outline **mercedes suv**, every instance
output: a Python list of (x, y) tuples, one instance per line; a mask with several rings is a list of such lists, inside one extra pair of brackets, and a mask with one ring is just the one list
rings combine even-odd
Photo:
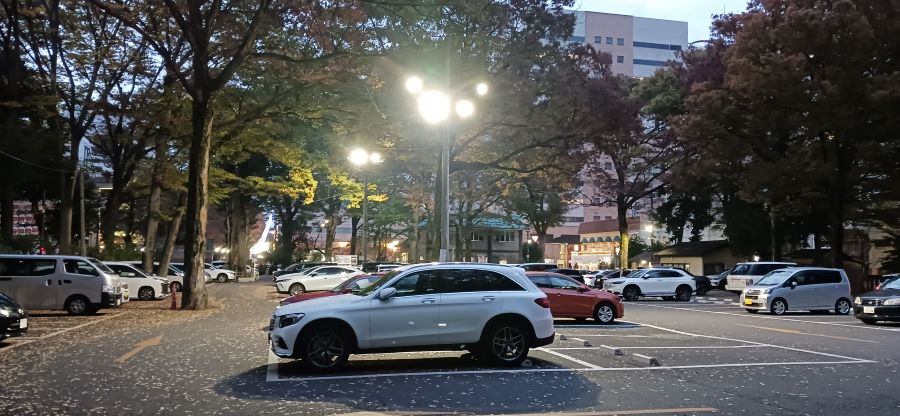
[(300, 359), (303, 366), (312, 371), (330, 371), (345, 365), (350, 354), (432, 350), (469, 350), (474, 356), (502, 366), (517, 366), (525, 360), (529, 349), (553, 343), (555, 333), (547, 296), (529, 280), (522, 269), (493, 264), (449, 263), (404, 266), (389, 272), (359, 292), (310, 300), (277, 307), (270, 322), (269, 337), (272, 351), (280, 357)]
[(696, 283), (693, 276), (683, 270), (676, 268), (650, 268), (635, 271), (622, 278), (606, 280), (603, 285), (604, 289), (621, 296), (626, 300), (633, 301), (641, 297), (661, 297), (665, 300), (689, 301), (696, 288)]

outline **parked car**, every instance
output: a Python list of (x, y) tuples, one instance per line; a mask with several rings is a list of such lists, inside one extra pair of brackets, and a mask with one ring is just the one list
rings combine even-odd
[(10, 297), (0, 291), (0, 342), (10, 337), (19, 336), (23, 335), (27, 332), (28, 326), (28, 313), (22, 306)]
[(696, 284), (693, 276), (680, 269), (654, 267), (656, 268), (639, 269), (622, 278), (606, 280), (604, 284), (604, 289), (622, 297), (626, 300), (633, 301), (643, 296), (658, 296), (666, 300), (689, 301), (692, 294), (696, 289)]
[(555, 264), (549, 263), (522, 263), (524, 264), (519, 264), (514, 267), (525, 269), (527, 271), (547, 271), (551, 269), (556, 269), (559, 267)]
[(387, 271), (391, 269), (399, 267), (403, 265), (402, 263), (394, 262), (366, 262), (362, 264), (361, 269), (363, 272), (370, 273), (381, 271)]
[(134, 291), (138, 299), (146, 301), (165, 298), (169, 295), (170, 288), (168, 280), (161, 277), (149, 275), (127, 262), (103, 262), (112, 270), (124, 281), (128, 283), (129, 287), (129, 291)]
[(719, 289), (724, 290), (726, 286), (727, 282), (727, 277), (731, 269), (727, 269), (722, 272), (718, 274), (707, 276), (710, 282), (711, 286)]
[(77, 256), (45, 255), (0, 255), (0, 291), (5, 293), (15, 300), (26, 309), (62, 309), (73, 315), (82, 315), (91, 314), (102, 308), (117, 307), (123, 303), (123, 287), (119, 278), (112, 270), (96, 259)]
[(279, 276), (276, 281), (276, 289), (278, 293), (288, 293), (295, 295), (311, 291), (329, 290), (337, 284), (352, 276), (366, 274), (359, 269), (342, 266), (321, 266), (299, 273), (291, 274)]
[(782, 269), (788, 267), (796, 266), (796, 263), (780, 262), (750, 262), (748, 263), (737, 263), (729, 274), (726, 285), (726, 290), (740, 292), (747, 287), (753, 285), (770, 272), (774, 270)]
[(384, 274), (376, 275), (360, 275), (352, 277), (346, 280), (330, 290), (326, 291), (308, 292), (294, 295), (284, 299), (280, 302), (281, 306), (297, 302), (323, 297), (335, 296), (340, 294), (344, 294), (357, 292), (380, 278)]
[[(174, 266), (170, 264), (168, 267), (166, 275), (164, 278), (167, 279), (170, 285), (174, 284), (176, 292), (182, 292), (184, 273)], [(145, 274), (149, 274), (143, 271), (143, 262), (139, 261), (129, 261), (128, 264), (136, 268)], [(159, 266), (159, 262), (154, 262), (154, 269), (158, 269)]]
[[(204, 263), (205, 282), (215, 281), (222, 283), (229, 281), (235, 281), (237, 280), (235, 271), (223, 269), (212, 269), (210, 264)], [(184, 263), (171, 263), (172, 266), (183, 272), (185, 271), (185, 267)]]
[(864, 323), (869, 325), (873, 325), (880, 321), (900, 321), (900, 277), (895, 276), (883, 281), (876, 290), (865, 293), (855, 298), (854, 303), (854, 311), (855, 317), (859, 319)]
[(571, 269), (564, 269), (557, 268), (553, 269), (550, 269), (546, 271), (564, 275), (568, 276), (572, 278), (580, 283), (585, 284), (585, 279), (579, 270)]
[(276, 270), (273, 274), (277, 277), (286, 274), (290, 274), (300, 272), (304, 270), (309, 269), (315, 267), (328, 265), (333, 266), (338, 264), (331, 262), (299, 262), (291, 265), (285, 268), (280, 270)]
[(584, 270), (579, 270), (587, 285), (593, 287), (595, 283), (598, 276), (602, 275), (603, 270), (598, 271)]
[(594, 289), (567, 276), (552, 272), (526, 272), (527, 277), (549, 297), (551, 313), (554, 317), (573, 318), (580, 320), (591, 318), (602, 324), (610, 324), (617, 318), (624, 318), (624, 306), (618, 296), (606, 291)]
[(601, 289), (603, 288), (603, 283), (605, 280), (616, 279), (625, 275), (631, 271), (627, 271), (623, 274), (623, 270), (614, 269), (609, 270), (604, 270), (598, 273), (592, 283), (591, 286)]
[(685, 272), (692, 275), (695, 281), (695, 285), (696, 289), (695, 292), (698, 296), (702, 296), (707, 294), (713, 287), (709, 278), (705, 276), (701, 276), (693, 275), (689, 272)]
[(749, 286), (741, 293), (740, 304), (749, 312), (769, 311), (776, 315), (781, 315), (790, 310), (827, 311), (832, 310), (839, 314), (849, 314), (852, 309), (849, 280), (843, 269), (835, 269), (811, 267), (791, 267), (771, 272), (758, 281), (755, 285)]
[(271, 349), (279, 357), (300, 358), (302, 366), (315, 371), (331, 371), (344, 365), (350, 354), (375, 353), (388, 351), (455, 350), (469, 350), (476, 356), (504, 366), (518, 366), (526, 359), (529, 349), (552, 343), (555, 334), (547, 296), (530, 281), (522, 270), (501, 265), (483, 264), (422, 264), (402, 267), (388, 273), (356, 294), (347, 294), (290, 304), (276, 309), (270, 322)]

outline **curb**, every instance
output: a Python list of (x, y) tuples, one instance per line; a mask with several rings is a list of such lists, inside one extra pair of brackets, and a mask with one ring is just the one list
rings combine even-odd
[(646, 367), (657, 366), (661, 366), (657, 358), (637, 353), (631, 353), (627, 355), (627, 359), (632, 362)]

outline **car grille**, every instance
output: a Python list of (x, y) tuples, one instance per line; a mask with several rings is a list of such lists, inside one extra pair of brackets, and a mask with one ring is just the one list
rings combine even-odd
[(861, 305), (870, 306), (879, 306), (883, 305), (884, 300), (878, 299), (861, 299)]
[(269, 329), (268, 327), (269, 331), (273, 330), (275, 322), (275, 318), (273, 316), (271, 319), (270, 317)]
[(758, 296), (756, 295), (745, 295), (745, 299), (749, 299), (754, 300), (758, 299)]
[(169, 284), (162, 284), (162, 293), (165, 294), (169, 293), (170, 289)]
[(758, 290), (748, 290), (746, 293), (746, 295), (759, 295), (760, 293), (760, 291)]

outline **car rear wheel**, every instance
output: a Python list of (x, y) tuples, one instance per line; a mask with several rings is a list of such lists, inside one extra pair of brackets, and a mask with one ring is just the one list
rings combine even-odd
[(636, 301), (640, 295), (640, 290), (637, 286), (631, 285), (633, 286), (628, 286), (624, 289), (622, 293), (625, 300), (630, 301)]
[(865, 324), (869, 325), (873, 325), (877, 324), (877, 320), (875, 319), (871, 319), (865, 318), (860, 320)]
[(598, 323), (603, 324), (611, 324), (615, 319), (615, 308), (610, 304), (605, 302), (598, 305), (596, 309), (594, 314), (594, 318)]
[(318, 327), (304, 332), (300, 338), (300, 345), (302, 349), (300, 356), (304, 367), (309, 370), (319, 372), (335, 370), (343, 366), (349, 358), (351, 341), (349, 336), (339, 328)]
[(835, 313), (842, 315), (848, 315), (852, 308), (849, 300), (842, 298), (836, 302), (835, 307)]
[(690, 300), (693, 291), (690, 287), (686, 285), (681, 285), (676, 290), (676, 297), (675, 295), (676, 300), (682, 302), (686, 302)]
[(773, 300), (770, 308), (771, 313), (775, 315), (783, 315), (787, 311), (788, 307), (787, 302), (782, 299), (778, 298), (778, 299)]
[(304, 293), (306, 291), (304, 286), (299, 283), (295, 283), (290, 286), (289, 291), (290, 295), (296, 295)]
[(486, 354), (488, 359), (494, 364), (504, 366), (519, 366), (527, 358), (527, 354), (529, 349), (527, 331), (519, 324), (512, 321), (505, 321), (492, 324), (487, 328), (480, 350)]
[(222, 283), (224, 283), (228, 281), (227, 276), (225, 273), (221, 273), (217, 275), (217, 282)]
[(141, 300), (147, 301), (152, 300), (155, 298), (155, 292), (153, 288), (149, 287), (141, 287), (138, 292), (138, 298)]

